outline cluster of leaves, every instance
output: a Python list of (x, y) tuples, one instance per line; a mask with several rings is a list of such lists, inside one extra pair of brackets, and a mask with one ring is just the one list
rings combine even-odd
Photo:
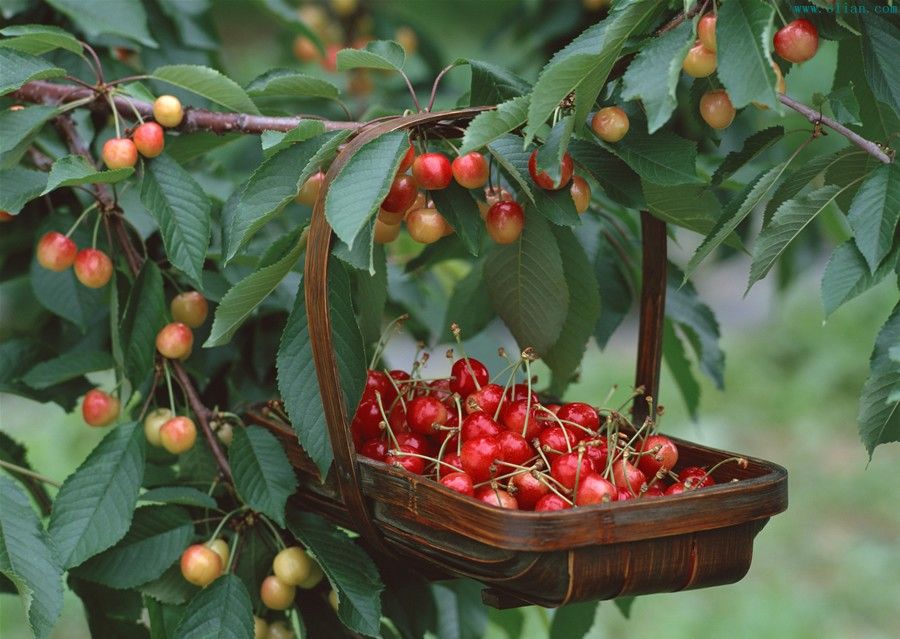
[[(681, 60), (696, 36), (696, 18), (656, 34), (667, 21), (696, 2), (622, 1), (549, 59), (533, 84), (492, 62), (457, 60), (472, 76), (467, 93), (450, 98), (460, 106), (498, 105), (469, 123), (456, 150), (446, 141), (428, 140), (428, 150), (483, 151), (491, 158), (494, 182), (512, 192), (527, 212), (524, 234), (514, 245), (495, 246), (484, 236), (476, 202), (485, 195), (454, 186), (431, 195), (455, 233), (420, 251), (403, 241), (386, 249), (373, 243), (372, 222), (407, 147), (407, 133), (385, 133), (360, 147), (336, 176), (325, 199), (325, 214), (337, 237), (329, 274), (329, 308), (344, 399), (351, 408), (360, 397), (367, 363), (387, 316), (408, 313), (412, 334), (432, 345), (446, 338), (452, 320), (471, 338), (500, 319), (521, 346), (533, 346), (551, 372), (547, 390), (561, 396), (576, 374), (591, 336), (602, 348), (633, 307), (639, 287), (640, 210), (703, 239), (685, 266), (670, 265), (663, 355), (692, 414), (698, 409), (700, 389), (690, 359), (720, 387), (724, 363), (717, 322), (688, 280), (705, 258), (745, 247), (752, 217), (761, 211), (762, 229), (753, 243), (749, 287), (767, 275), (818, 217), (837, 211), (844, 242), (835, 248), (821, 281), (826, 314), (900, 271), (900, 171), (851, 146), (799, 162), (781, 126), (752, 133), (736, 150), (724, 155), (717, 134), (699, 124), (695, 106), (708, 82), (724, 87), (739, 110), (754, 101), (779, 109), (770, 62), (776, 9), (763, 0), (725, 0), (719, 9), (719, 70), (712, 79), (692, 82), (680, 75)], [(69, 117), (94, 151), (115, 133), (107, 116), (72, 103), (0, 110), (0, 208), (16, 217), (0, 238), (4, 300), (22, 311), (0, 347), (0, 390), (72, 410), (90, 385), (85, 375), (112, 370), (128, 419), (136, 419), (146, 398), (166, 404), (155, 373), (154, 334), (167, 319), (166, 300), (183, 287), (196, 288), (217, 305), (211, 326), (198, 330), (204, 346), (185, 363), (206, 404), (236, 411), (280, 394), (300, 443), (325, 477), (333, 459), (311, 349), (303, 287), (303, 257), (311, 211), (293, 200), (306, 178), (329, 164), (352, 133), (309, 117), (287, 132), (266, 131), (261, 137), (195, 132), (168, 136), (166, 152), (138, 169), (100, 170), (67, 149), (52, 123)], [(480, 636), (488, 620), (474, 583), (422, 586), (413, 575), (380, 572), (351, 537), (324, 520), (287, 504), (298, 483), (280, 443), (264, 429), (236, 427), (228, 455), (235, 483), (220, 482), (213, 458), (202, 444), (180, 459), (147, 447), (138, 422), (125, 421), (114, 428), (56, 493), (46, 527), (28, 499), (46, 508), (50, 496), (30, 477), (0, 478), (0, 568), (4, 589), (21, 593), (34, 636), (47, 637), (61, 611), (63, 574), (84, 603), (95, 636), (250, 637), (250, 611), (263, 614), (257, 590), (281, 539), (297, 539), (315, 555), (340, 598), (339, 621), (357, 633), (372, 636)], [(279, 115), (308, 100), (327, 117), (336, 115), (340, 76), (286, 68), (267, 72), (243, 87), (214, 68), (216, 43), (208, 27), (210, 2), (119, 0), (113, 13), (99, 0), (49, 0), (51, 18), (24, 1), (2, 1), (0, 9), (17, 23), (0, 31), (0, 95), (33, 81), (73, 77), (93, 83), (84, 36), (98, 51), (108, 79), (143, 74), (116, 87), (121, 96), (148, 101), (163, 91), (178, 94), (186, 104), (248, 114)], [(900, 81), (892, 61), (900, 41), (897, 25), (873, 12), (865, 16), (811, 17), (839, 54), (833, 92), (824, 100), (835, 119), (887, 147), (899, 129)], [(66, 231), (91, 202), (96, 185), (109, 185), (147, 260), (135, 276), (102, 232), (97, 243), (118, 259), (113, 283), (103, 290), (87, 290), (69, 272), (53, 273), (36, 266), (32, 246), (48, 230)], [(900, 439), (900, 311), (896, 307), (877, 338), (860, 408), (860, 431), (866, 448)], [(231, 534), (242, 550), (235, 571), (199, 592), (182, 580), (175, 561), (188, 544), (206, 539), (225, 514), (245, 508), (259, 517)], [(531, 182), (526, 163), (537, 147), (539, 167), (552, 173), (566, 151), (595, 188), (591, 212), (579, 217), (567, 191), (544, 191)], [(337, 54), (338, 71), (409, 72), (420, 87), (404, 50), (392, 41), (377, 41)], [(631, 118), (631, 132), (617, 145), (598, 141), (586, 125), (589, 112), (608, 104), (621, 104)], [(334, 627), (322, 590), (302, 595), (292, 619), (296, 631)], [(594, 606), (576, 606), (554, 615), (551, 636), (580, 636), (589, 628)], [(259, 1), (287, 30), (316, 37), (281, 0)], [(385, 81), (384, 106), (367, 115), (400, 115), (403, 84)], [(0, 459), (27, 469), (24, 451), (5, 435), (0, 441)], [(518, 618), (492, 611), (490, 621), (513, 632)], [(79, 246), (90, 244), (90, 231), (81, 226), (72, 234)], [(115, 56), (123, 46), (141, 55), (125, 64)], [(819, 139), (811, 134), (805, 150), (815, 152)]]

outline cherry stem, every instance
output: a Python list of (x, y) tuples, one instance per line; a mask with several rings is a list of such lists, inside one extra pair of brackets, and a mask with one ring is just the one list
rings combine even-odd
[(451, 331), (460, 350), (463, 356), (463, 359), (475, 385), (477, 390), (481, 391), (481, 386), (477, 379), (469, 358), (466, 352), (461, 339), (461, 331), (459, 326), (455, 322), (451, 324)]
[(168, 364), (168, 360), (163, 360), (163, 367), (165, 375), (170, 407), (173, 417), (176, 415), (176, 408), (175, 403), (172, 383), (171, 379), (171, 375)]
[(492, 479), (477, 483), (473, 485), (473, 488), (478, 488), (490, 484), (494, 482), (513, 477), (517, 476), (529, 471), (523, 468), (524, 469), (518, 469), (509, 473), (508, 473), (494, 477)]
[(126, 95), (120, 91), (116, 90), (111, 92), (116, 95), (120, 95), (125, 101), (131, 109), (140, 124), (144, 123), (143, 117), (135, 106), (130, 97)]
[(104, 92), (104, 96), (108, 103), (109, 103), (111, 112), (113, 117), (116, 134), (116, 138), (121, 138), (121, 131), (119, 119), (119, 115), (112, 97), (109, 92)]
[(708, 470), (706, 472), (702, 478), (695, 483), (700, 484), (707, 478), (711, 477), (712, 473), (725, 464), (732, 462), (736, 462), (741, 469), (746, 469), (748, 465), (747, 459), (742, 457), (730, 457), (720, 461), (714, 465)]
[(784, 16), (781, 11), (780, 7), (778, 6), (778, 2), (774, 2), (770, 3), (772, 4), (781, 21), (782, 25), (786, 25), (788, 23), (787, 22)]
[(92, 248), (96, 249), (97, 241), (97, 237), (99, 229), (100, 223), (103, 217), (102, 215), (98, 215), (95, 221), (92, 237)]
[(225, 569), (225, 572), (236, 572), (237, 568), (241, 549), (243, 545), (243, 539), (239, 532), (235, 532), (234, 538), (232, 544), (231, 551), (229, 555), (229, 562)]
[(398, 68), (398, 71), (403, 78), (406, 84), (411, 96), (417, 112), (421, 112), (422, 110), (414, 89), (410, 80), (406, 73), (402, 70)]
[(380, 391), (375, 391), (376, 401), (383, 420), (385, 430), (395, 446), (399, 448), (400, 446), (392, 430), (388, 417), (385, 412), (382, 401)]
[(574, 505), (574, 502), (568, 498), (549, 482), (548, 479), (553, 479), (552, 476), (545, 475), (544, 473), (536, 473), (535, 478), (546, 486), (550, 490), (555, 494), (562, 499), (571, 506)]
[(584, 451), (584, 447), (579, 447), (578, 452), (575, 481), (573, 488), (573, 496), (574, 498), (573, 505), (577, 506), (577, 495), (580, 479), (580, 475), (581, 467)]
[(458, 394), (454, 394), (454, 400), (456, 405), (457, 411), (457, 417), (460, 431), (457, 437), (457, 456), (461, 455), (461, 445), (462, 440), (461, 433), (461, 429), (463, 420), (462, 413), (462, 408), (460, 400)]
[(86, 50), (87, 50), (93, 61), (94, 70), (98, 83), (105, 84), (103, 70), (98, 56), (93, 47), (86, 42), (78, 40), (79, 44)]
[(371, 360), (369, 364), (369, 369), (374, 369), (377, 361), (379, 360), (384, 348), (390, 340), (392, 336), (390, 333), (395, 326), (404, 322), (409, 319), (409, 314), (402, 314), (390, 322), (382, 333), (377, 343)]
[(269, 530), (272, 534), (276, 544), (280, 550), (286, 549), (286, 545), (283, 540), (281, 535), (272, 522), (264, 515), (260, 513), (257, 513), (260, 519)]
[(441, 460), (428, 456), (396, 449), (388, 451), (388, 454), (392, 456), (409, 457), (414, 457), (423, 459), (436, 464), (446, 466), (453, 469), (456, 472), (463, 472), (462, 469)]
[(86, 208), (82, 213), (77, 219), (65, 235), (68, 239), (74, 232), (83, 220), (93, 209), (97, 208), (99, 204), (98, 202), (94, 202), (93, 204)]
[(231, 517), (240, 512), (249, 509), (249, 506), (244, 505), (225, 514), (206, 543), (208, 544), (217, 539), (224, 526)]
[(456, 66), (455, 64), (451, 64), (440, 71), (433, 83), (429, 101), (424, 111), (431, 112), (433, 106), (435, 101), (438, 88), (441, 81), (446, 74)]
[(26, 468), (0, 459), (0, 466), (12, 472), (32, 478), (57, 488), (61, 488), (62, 484), (50, 478)]

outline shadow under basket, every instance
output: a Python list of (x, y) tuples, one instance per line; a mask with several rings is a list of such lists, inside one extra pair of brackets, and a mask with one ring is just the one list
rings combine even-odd
[[(417, 570), (430, 579), (469, 577), (486, 584), (482, 599), (490, 606), (504, 608), (535, 604), (552, 608), (574, 602), (697, 588), (734, 583), (749, 571), (754, 538), (771, 517), (787, 508), (787, 473), (780, 465), (749, 457), (746, 469), (729, 463), (715, 471), (716, 485), (673, 496), (629, 500), (560, 511), (539, 513), (499, 509), (455, 492), (430, 479), (356, 455), (349, 433), (349, 421), (336, 362), (328, 300), (328, 272), (333, 234), (324, 216), (325, 194), (333, 178), (360, 147), (382, 135), (402, 130), (432, 131), (450, 137), (485, 107), (391, 118), (363, 127), (330, 164), (315, 204), (308, 237), (304, 271), (304, 292), (312, 353), (335, 464), (323, 483), (315, 466), (303, 452), (292, 429), (253, 410), (247, 420), (268, 428), (280, 438), (302, 482), (293, 503), (359, 533), (372, 556)], [(636, 385), (647, 393), (633, 404), (633, 423), (641, 423), (656, 406), (662, 350), (667, 265), (665, 224), (648, 213), (641, 212), (642, 270)], [(680, 451), (677, 469), (688, 466), (708, 467), (735, 455), (673, 438)]]

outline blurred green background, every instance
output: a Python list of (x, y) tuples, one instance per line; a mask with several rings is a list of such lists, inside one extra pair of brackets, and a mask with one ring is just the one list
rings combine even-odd
[[(700, 295), (719, 315), (727, 360), (725, 392), (720, 392), (704, 377), (699, 422), (691, 422), (670, 378), (664, 375), (661, 398), (667, 409), (662, 430), (711, 445), (777, 461), (790, 471), (790, 508), (771, 521), (757, 539), (754, 562), (746, 579), (735, 585), (707, 590), (638, 598), (627, 621), (612, 603), (600, 604), (590, 638), (631, 636), (673, 639), (703, 637), (894, 638), (900, 625), (895, 606), (900, 599), (900, 514), (892, 488), (897, 485), (900, 445), (879, 447), (870, 463), (856, 435), (857, 398), (865, 378), (874, 335), (896, 301), (896, 288), (889, 281), (844, 307), (825, 323), (817, 286), (828, 250), (812, 243), (792, 256), (792, 268), (801, 275), (784, 291), (775, 290), (776, 273), (742, 299), (748, 264), (741, 259), (706, 264), (696, 281)], [(528, 0), (383, 0), (377, 3), (376, 36), (389, 38), (397, 26), (411, 26), (418, 35), (421, 52), (408, 63), (412, 80), (430, 85), (429, 55), (444, 64), (462, 56), (489, 61), (513, 69), (531, 81), (551, 52), (593, 20), (577, 0), (544, 3)], [(0, 427), (27, 446), (32, 466), (60, 482), (78, 465), (104, 433), (84, 427), (79, 414), (67, 416), (59, 410), (3, 394), (0, 398)], [(291, 54), (292, 36), (253, 3), (225, 0), (214, 5), (210, 27), (225, 44), (216, 54), (229, 74), (243, 84), (271, 67), (297, 65)], [(635, 335), (632, 317), (602, 354), (592, 345), (584, 364), (582, 380), (570, 389), (567, 399), (599, 402), (614, 383), (626, 389), (632, 380)], [(807, 103), (830, 90), (836, 47), (826, 42), (815, 59), (787, 74), (788, 94)], [(721, 151), (732, 149), (750, 132), (780, 122), (787, 128), (809, 128), (800, 117), (746, 109), (724, 136)], [(5, 595), (0, 598), (0, 635), (5, 639), (27, 638), (19, 599)], [(54, 639), (89, 637), (79, 601), (70, 593)], [(521, 639), (544, 638), (550, 611), (527, 609)], [(467, 70), (452, 71), (438, 106), (450, 106), (467, 87)], [(841, 239), (839, 212), (833, 210), (812, 233), (832, 244)], [(674, 258), (679, 262), (695, 238), (683, 233)], [(833, 149), (844, 144), (836, 135), (816, 142)], [(508, 637), (498, 624), (489, 625), (488, 638)], [(350, 105), (356, 114), (374, 105), (355, 99)], [(376, 76), (373, 82), (397, 85), (398, 79)], [(773, 153), (784, 157), (791, 151), (783, 145)], [(322, 72), (314, 65), (305, 65), (310, 73)], [(534, 6), (554, 7), (536, 14)], [(495, 620), (511, 613), (490, 613)]]

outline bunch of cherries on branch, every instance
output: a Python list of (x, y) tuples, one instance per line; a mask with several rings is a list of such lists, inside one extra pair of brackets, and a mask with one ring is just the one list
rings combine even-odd
[[(454, 362), (449, 377), (428, 379), (420, 376), (427, 356), (416, 361), (411, 372), (400, 370), (369, 370), (363, 395), (351, 421), (350, 430), (356, 449), (362, 455), (433, 479), (450, 489), (500, 508), (540, 511), (551, 511), (608, 502), (679, 494), (715, 484), (714, 472), (723, 463), (748, 464), (743, 458), (729, 458), (711, 468), (687, 467), (673, 473), (678, 460), (678, 448), (670, 438), (655, 433), (655, 421), (649, 418), (636, 429), (619, 410), (596, 408), (584, 402), (558, 403), (544, 402), (532, 389), (530, 366), (536, 355), (527, 348), (516, 361), (507, 359), (507, 367), (492, 379), (484, 363), (465, 355)], [(526, 382), (515, 382), (524, 371)]]

